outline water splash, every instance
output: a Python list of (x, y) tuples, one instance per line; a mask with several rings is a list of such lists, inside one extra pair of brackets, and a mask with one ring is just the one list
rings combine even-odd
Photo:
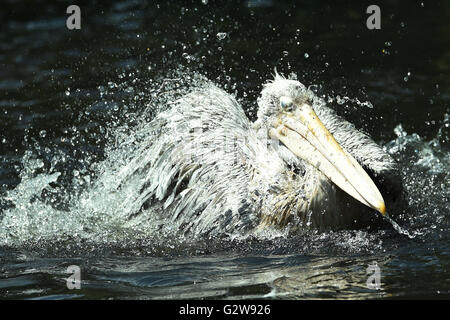
[[(20, 246), (26, 243), (82, 243), (89, 242), (95, 245), (117, 245), (132, 250), (140, 243), (158, 250), (182, 250), (190, 241), (181, 235), (177, 238), (169, 238), (176, 233), (176, 226), (168, 226), (150, 215), (143, 216), (141, 220), (132, 222), (126, 219), (136, 202), (137, 192), (133, 188), (133, 182), (120, 192), (115, 192), (119, 173), (133, 165), (132, 161), (149, 138), (145, 124), (157, 113), (170, 106), (171, 102), (204, 83), (206, 79), (199, 75), (186, 74), (181, 71), (156, 80), (141, 79), (134, 74), (123, 75), (117, 83), (109, 83), (99, 89), (100, 101), (88, 106), (81, 116), (90, 118), (100, 114), (104, 117), (109, 114), (114, 121), (103, 123), (91, 134), (85, 127), (75, 127), (68, 130), (66, 139), (74, 149), (82, 150), (90, 138), (97, 143), (98, 136), (105, 137), (106, 145), (104, 149), (105, 159), (94, 161), (90, 154), (82, 161), (71, 158), (59, 148), (40, 153), (31, 148), (24, 154), (20, 171), (21, 182), (6, 193), (2, 200), (10, 204), (0, 215), (0, 245)], [(447, 207), (449, 165), (449, 152), (438, 142), (448, 124), (447, 114), (436, 138), (426, 141), (416, 134), (408, 134), (400, 125), (395, 128), (396, 138), (385, 144), (384, 149), (398, 160), (403, 171), (404, 184), (409, 196), (411, 211), (396, 222), (389, 217), (385, 218), (399, 234), (405, 235), (410, 239), (436, 231), (445, 232), (448, 211)], [(271, 233), (267, 231), (254, 235), (258, 241), (283, 240), (279, 246), (279, 250), (318, 252), (329, 249), (331, 243), (339, 243), (336, 250), (353, 251), (383, 249), (383, 235), (366, 231), (350, 232), (329, 232), (325, 234), (305, 233), (290, 245), (287, 234)], [(231, 241), (248, 243), (249, 239), (231, 236)], [(52, 133), (48, 131), (39, 135), (43, 140), (48, 138)], [(47, 146), (38, 144), (39, 150), (46, 150)], [(70, 95), (70, 99), (76, 102), (76, 95)], [(83, 166), (72, 167), (74, 162)]]
[(388, 221), (399, 234), (405, 235), (409, 238), (412, 239), (416, 237), (416, 235), (411, 235), (407, 230), (403, 228), (396, 222), (386, 214), (384, 217), (384, 219)]
[(399, 233), (414, 237), (418, 235), (443, 234), (448, 233), (448, 198), (450, 194), (450, 153), (447, 147), (439, 142), (444, 140), (444, 131), (448, 126), (449, 117), (446, 112), (435, 137), (427, 141), (415, 133), (408, 134), (400, 123), (395, 127), (394, 132), (397, 137), (384, 145), (384, 150), (392, 155), (400, 164), (403, 183), (406, 193), (409, 206), (407, 214), (400, 217), (399, 221), (403, 228), (407, 227), (408, 231), (401, 228), (393, 221), (388, 220)]

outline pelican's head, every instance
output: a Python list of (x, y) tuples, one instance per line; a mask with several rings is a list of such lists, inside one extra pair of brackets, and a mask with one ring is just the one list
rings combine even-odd
[(277, 139), (296, 156), (306, 161), (316, 168), (343, 190), (354, 198), (384, 215), (386, 211), (385, 203), (381, 194), (375, 184), (366, 172), (350, 153), (350, 151), (344, 148), (336, 140), (314, 110), (312, 100), (314, 96), (304, 85), (297, 81), (283, 78), (277, 74), (274, 80), (265, 85), (258, 101), (259, 106), (257, 123), (261, 127), (267, 129), (267, 133), (272, 139)]

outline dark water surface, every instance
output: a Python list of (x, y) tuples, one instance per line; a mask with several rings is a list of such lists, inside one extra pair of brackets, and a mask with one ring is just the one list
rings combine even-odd
[[(264, 298), (298, 299), (317, 298), (364, 299), (383, 298), (450, 298), (449, 257), (449, 215), (450, 3), (446, 1), (379, 1), (382, 17), (381, 30), (367, 30), (365, 9), (372, 3), (361, 1), (287, 1), (255, 0), (221, 3), (209, 0), (157, 2), (136, 0), (118, 1), (107, 5), (98, 1), (78, 1), (82, 13), (81, 30), (66, 29), (66, 7), (72, 3), (39, 1), (8, 1), (1, 2), (0, 18), (0, 298), (80, 299)], [(124, 228), (122, 217), (114, 211), (117, 205), (105, 192), (105, 187), (136, 150), (121, 143), (136, 135), (135, 127), (149, 119), (169, 101), (179, 96), (197, 83), (201, 74), (237, 97), (252, 120), (256, 114), (256, 99), (264, 82), (271, 77), (274, 68), (285, 74), (296, 73), (299, 80), (323, 97), (340, 114), (374, 137), (400, 164), (409, 206), (408, 212), (397, 221), (412, 237), (402, 235), (392, 228), (377, 231), (353, 230), (318, 233), (311, 230), (296, 236), (261, 239), (174, 239), (161, 236), (144, 237)], [(70, 290), (66, 287), (67, 269), (72, 264), (81, 268), (81, 290)], [(375, 262), (380, 269), (381, 290), (367, 288), (367, 267)]]

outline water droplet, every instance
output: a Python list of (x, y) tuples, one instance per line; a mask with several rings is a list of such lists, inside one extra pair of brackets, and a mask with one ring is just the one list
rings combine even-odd
[(40, 137), (45, 138), (47, 133), (46, 130), (41, 130), (39, 133)]
[(66, 92), (65, 90), (65, 95), (68, 96), (70, 95), (70, 88), (67, 88)]
[(336, 102), (340, 105), (344, 104), (346, 100), (345, 97), (343, 98), (340, 97), (340, 95), (337, 95), (336, 98)]
[(217, 36), (218, 40), (223, 40), (227, 37), (227, 33), (223, 32), (219, 32), (218, 34), (217, 32)]
[(208, 0), (202, 0), (202, 2), (201, 0), (202, 4), (207, 5), (208, 4)]
[(118, 86), (113, 82), (108, 82), (109, 89), (110, 88), (114, 88)]
[(307, 53), (305, 53), (304, 56), (305, 58), (309, 58), (309, 54)]

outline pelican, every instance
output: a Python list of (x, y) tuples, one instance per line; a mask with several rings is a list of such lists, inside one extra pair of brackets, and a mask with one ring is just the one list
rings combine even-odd
[(274, 79), (265, 83), (257, 101), (258, 109), (256, 122), (250, 121), (234, 97), (210, 82), (205, 83), (172, 103), (154, 117), (148, 124), (148, 137), (138, 156), (118, 174), (119, 189), (132, 178), (139, 191), (132, 201), (134, 208), (128, 218), (138, 221), (158, 217), (162, 223), (184, 234), (211, 235), (244, 233), (269, 228), (281, 229), (288, 228), (290, 232), (312, 228), (321, 230), (370, 227), (379, 224), (391, 204), (397, 200), (399, 188), (398, 168), (394, 160), (368, 136), (340, 117), (318, 97), (297, 80), (286, 78), (275, 72)]

